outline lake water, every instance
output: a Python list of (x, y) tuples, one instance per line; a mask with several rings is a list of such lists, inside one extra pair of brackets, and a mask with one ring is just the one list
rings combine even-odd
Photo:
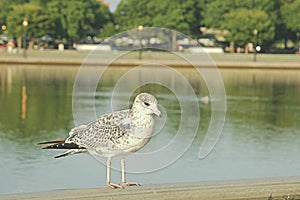
[[(196, 100), (177, 96), (172, 91), (172, 87), (176, 88), (176, 79), (170, 79), (169, 87), (157, 84), (149, 84), (138, 87), (134, 87), (138, 80), (143, 78), (143, 68), (136, 74), (142, 74), (126, 82), (126, 88), (120, 80), (124, 75), (129, 73), (128, 68), (117, 67), (107, 70), (98, 84), (95, 93), (89, 93), (89, 89), (74, 96), (79, 102), (75, 106), (77, 113), (73, 112), (72, 108), (73, 90), (78, 67), (32, 66), (7, 66), (1, 65), (0, 110), (0, 194), (27, 192), (49, 191), (58, 189), (105, 187), (106, 168), (101, 161), (87, 154), (76, 155), (61, 159), (53, 159), (60, 151), (43, 150), (34, 145), (39, 142), (66, 137), (70, 129), (80, 122), (87, 122), (94, 119), (93, 112), (97, 115), (116, 109), (120, 106), (127, 107), (131, 102), (123, 102), (122, 98), (118, 98), (112, 103), (111, 96), (113, 90), (115, 95), (132, 100), (137, 93), (144, 91), (154, 94), (157, 98), (164, 114), (163, 118), (156, 118), (157, 124), (155, 134), (151, 140), (139, 154), (147, 158), (141, 162), (137, 159), (129, 159), (127, 163), (130, 172), (138, 169), (138, 173), (127, 173), (128, 181), (136, 181), (143, 185), (152, 184), (198, 182), (202, 181), (291, 176), (300, 176), (300, 71), (286, 70), (250, 70), (226, 69), (220, 70), (225, 85), (227, 112), (223, 130), (217, 144), (211, 153), (203, 159), (199, 159), (198, 154), (212, 116), (211, 103), (221, 100), (209, 98), (208, 89), (201, 77), (193, 69), (176, 69), (179, 74), (187, 79), (197, 98)], [(175, 140), (182, 118), (184, 104), (195, 105), (189, 112), (197, 115), (188, 116), (189, 123), (182, 124), (186, 135), (180, 140)], [(179, 151), (174, 150), (169, 155), (163, 152), (164, 147), (172, 143)], [(120, 173), (117, 169), (112, 171), (112, 182), (120, 182)], [(169, 163), (156, 168), (154, 164), (172, 157), (176, 158)], [(120, 158), (114, 158), (113, 167), (118, 168)], [(199, 128), (197, 132), (191, 131), (196, 123)], [(156, 157), (149, 156), (149, 152), (157, 151)], [(168, 72), (161, 71), (161, 76), (168, 77)], [(134, 89), (131, 93), (121, 88)], [(178, 90), (184, 91), (189, 89), (179, 87)], [(200, 117), (198, 123), (197, 112)], [(114, 89), (116, 85), (120, 88)]]

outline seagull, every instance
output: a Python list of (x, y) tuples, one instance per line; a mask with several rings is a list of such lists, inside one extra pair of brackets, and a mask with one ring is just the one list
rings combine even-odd
[[(135, 99), (131, 109), (122, 110), (102, 115), (94, 121), (87, 124), (76, 127), (70, 130), (69, 135), (66, 139), (39, 143), (36, 145), (43, 146), (43, 149), (68, 149), (65, 153), (55, 156), (55, 158), (59, 158), (79, 153), (89, 153), (92, 155), (107, 157), (106, 168), (107, 166), (106, 185), (111, 188), (123, 188), (123, 186), (139, 186), (140, 184), (136, 183), (126, 182), (125, 173), (125, 155), (131, 152), (135, 152), (137, 151), (147, 144), (151, 137), (154, 129), (154, 115), (161, 116), (161, 112), (158, 108), (158, 102), (154, 96), (148, 93), (140, 93)], [(122, 155), (121, 162), (122, 183), (120, 184), (110, 183), (110, 170), (112, 157), (118, 156)]]

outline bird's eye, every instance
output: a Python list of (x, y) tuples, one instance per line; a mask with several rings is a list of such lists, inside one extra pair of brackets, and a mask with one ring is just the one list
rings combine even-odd
[(148, 102), (144, 102), (144, 105), (149, 106), (150, 104)]

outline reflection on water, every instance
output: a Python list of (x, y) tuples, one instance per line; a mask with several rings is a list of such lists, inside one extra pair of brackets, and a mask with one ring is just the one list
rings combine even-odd
[[(300, 114), (300, 71), (252, 70), (221, 70), (225, 86), (227, 98), (227, 115), (224, 129), (221, 137), (216, 147), (210, 155), (204, 160), (198, 160), (198, 152), (207, 129), (211, 114), (208, 91), (201, 77), (195, 76), (195, 71), (188, 69), (177, 70), (188, 79), (199, 100), (200, 120), (198, 133), (192, 145), (177, 162), (161, 170), (149, 173), (139, 174), (128, 174), (128, 179), (145, 184), (237, 179), (263, 177), (286, 176), (300, 176), (299, 146), (300, 126), (299, 122)], [(72, 110), (72, 93), (77, 67), (6, 66), (1, 66), (0, 131), (0, 194), (22, 192), (45, 191), (57, 189), (95, 187), (104, 186), (105, 180), (105, 166), (90, 156), (85, 154), (57, 160), (52, 158), (59, 151), (46, 151), (34, 146), (37, 142), (65, 137), (68, 130), (74, 126)], [(166, 112), (167, 118), (163, 131), (155, 135), (143, 151), (148, 151), (154, 148), (162, 148), (174, 138), (181, 117), (180, 106), (176, 97), (169, 89), (160, 85), (147, 84), (134, 92), (147, 91), (156, 95), (160, 104)], [(114, 85), (129, 68), (109, 68), (100, 82), (96, 94), (96, 104), (97, 114), (110, 111), (110, 93)], [(92, 119), (88, 115), (91, 102), (83, 99), (90, 94), (82, 94), (82, 115), (87, 117), (83, 121), (88, 121)], [(112, 177), (117, 183), (120, 179), (119, 171), (113, 171)], [(193, 137), (192, 133), (186, 130), (186, 137)], [(117, 157), (113, 162), (117, 166), (119, 161)], [(135, 79), (127, 84), (137, 84)], [(163, 126), (160, 121), (157, 127)]]

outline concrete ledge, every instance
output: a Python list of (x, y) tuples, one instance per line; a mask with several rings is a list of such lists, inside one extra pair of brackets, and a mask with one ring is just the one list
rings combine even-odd
[(300, 177), (295, 177), (293, 178), (281, 178), (259, 179), (237, 181), (215, 182), (210, 182), (186, 184), (153, 185), (137, 187), (130, 187), (122, 190), (118, 189), (103, 188), (83, 189), (60, 190), (51, 192), (28, 194), (23, 194), (0, 196), (0, 199), (8, 200), (17, 199), (46, 199), (50, 200), (67, 199), (131, 199), (141, 199), (145, 200), (150, 199), (223, 199), (255, 199), (259, 200), (261, 199), (265, 200), (270, 199), (274, 200), (277, 199), (300, 199)]
[[(84, 60), (79, 58), (67, 59), (43, 59), (35, 58), (31, 59), (15, 58), (14, 59), (10, 58), (0, 58), (0, 64), (13, 65), (42, 65), (65, 66), (80, 66), (84, 63), (85, 66), (114, 66), (129, 67), (142, 65), (151, 63), (155, 63), (164, 65), (172, 67), (180, 67), (185, 68), (192, 67), (192, 65), (188, 63), (180, 61), (164, 60), (154, 61), (156, 60), (148, 60), (128, 59), (124, 59), (111, 63), (108, 61), (103, 60), (101, 61), (89, 61), (84, 62)], [(300, 70), (300, 63), (296, 62), (258, 62), (240, 61), (242, 62), (234, 61), (216, 61), (215, 63), (218, 68), (231, 69), (267, 69)], [(211, 63), (207, 63), (196, 63), (197, 67), (208, 68), (214, 67)]]

